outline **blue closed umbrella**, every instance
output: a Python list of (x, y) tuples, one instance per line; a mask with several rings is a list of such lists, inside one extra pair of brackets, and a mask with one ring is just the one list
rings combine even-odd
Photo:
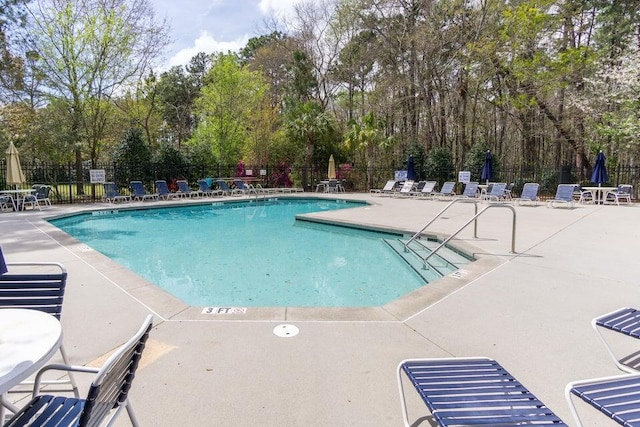
[(407, 171), (407, 180), (415, 181), (416, 179), (416, 175), (415, 168), (414, 159), (412, 155), (410, 155), (408, 160)]
[(493, 173), (492, 168), (492, 156), (490, 150), (487, 150), (482, 168), (481, 175), (481, 181), (485, 181), (487, 182), (491, 180), (492, 178)]
[(595, 163), (591, 177), (591, 181), (598, 184), (600, 187), (604, 183), (608, 182), (609, 179), (605, 163), (605, 156), (601, 150), (596, 157)]

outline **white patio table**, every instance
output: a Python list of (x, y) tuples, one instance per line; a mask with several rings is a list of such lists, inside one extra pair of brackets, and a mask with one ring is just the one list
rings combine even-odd
[(0, 309), (0, 420), (4, 420), (4, 407), (8, 408), (13, 412), (19, 409), (5, 399), (5, 393), (35, 373), (50, 360), (62, 343), (62, 328), (60, 322), (53, 316), (47, 313), (31, 309)]

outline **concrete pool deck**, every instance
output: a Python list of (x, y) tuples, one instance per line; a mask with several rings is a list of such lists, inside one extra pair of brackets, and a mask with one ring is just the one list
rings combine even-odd
[[(516, 221), (515, 254), (510, 253), (512, 214), (510, 209), (491, 209), (479, 219), (477, 240), (469, 226), (455, 241), (481, 258), (458, 278), (447, 277), (386, 306), (373, 309), (349, 309), (249, 308), (246, 315), (205, 314), (184, 304), (48, 224), (46, 218), (80, 210), (114, 208), (109, 204), (57, 206), (42, 212), (0, 213), (0, 244), (8, 261), (56, 261), (65, 264), (69, 274), (62, 320), (65, 333), (65, 346), (73, 364), (88, 364), (101, 358), (135, 332), (147, 313), (154, 313), (155, 325), (130, 395), (141, 425), (158, 427), (179, 425), (200, 426), (396, 426), (403, 425), (394, 369), (402, 359), (420, 357), (487, 356), (497, 360), (570, 425), (575, 425), (563, 396), (565, 383), (573, 380), (619, 374), (589, 323), (593, 317), (620, 307), (640, 305), (639, 272), (633, 260), (640, 250), (639, 206), (578, 205), (573, 209), (562, 208), (548, 209), (542, 202), (537, 206), (514, 206)], [(370, 201), (370, 206), (318, 214), (323, 220), (360, 223), (366, 226), (411, 232), (418, 230), (447, 204), (441, 201), (383, 197), (366, 194), (343, 194), (331, 197)], [(474, 205), (457, 203), (429, 228), (430, 232), (451, 234), (472, 216)], [(428, 413), (412, 390), (408, 390), (410, 417), (415, 422)], [(279, 338), (272, 331), (282, 324), (293, 324), (301, 330), (295, 337)], [(587, 425), (616, 425), (591, 409), (586, 409)], [(116, 425), (130, 425), (124, 414)], [(293, 196), (325, 196), (309, 193)]]

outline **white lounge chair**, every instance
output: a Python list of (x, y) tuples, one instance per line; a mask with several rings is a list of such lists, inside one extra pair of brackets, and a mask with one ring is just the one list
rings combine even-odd
[(554, 208), (556, 204), (567, 205), (571, 208), (573, 208), (574, 199), (573, 194), (574, 194), (575, 184), (559, 184), (556, 193), (555, 197), (547, 202), (547, 207), (551, 207)]
[(451, 182), (447, 181), (449, 182), (445, 182), (439, 192), (437, 192), (433, 195), (439, 198), (446, 198), (454, 196), (455, 194), (454, 190), (455, 186), (455, 182)]
[(437, 181), (425, 181), (424, 185), (420, 191), (415, 192), (414, 195), (418, 197), (428, 198), (433, 196), (437, 185)]
[(525, 183), (520, 197), (516, 198), (515, 201), (519, 206), (524, 202), (531, 202), (537, 206), (539, 199), (538, 195), (539, 187), (539, 183)]
[(385, 185), (382, 189), (372, 189), (371, 188), (370, 193), (379, 194), (388, 194), (394, 192), (397, 184), (398, 184), (398, 181), (394, 180), (388, 180)]

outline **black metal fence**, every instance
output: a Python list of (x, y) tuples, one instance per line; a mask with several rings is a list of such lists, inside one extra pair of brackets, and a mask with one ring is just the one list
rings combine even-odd
[[(75, 163), (55, 164), (36, 162), (26, 162), (21, 165), (27, 181), (21, 185), (26, 188), (34, 184), (49, 184), (52, 188), (51, 199), (56, 203), (74, 203), (93, 202), (103, 199), (103, 185), (91, 183), (91, 169), (103, 170), (107, 181), (114, 181), (124, 192), (128, 191), (130, 180), (142, 180), (147, 190), (153, 190), (155, 180), (163, 179), (170, 183), (174, 179), (186, 179), (194, 186), (197, 179), (209, 177), (213, 178), (237, 176), (237, 165), (219, 166), (209, 168), (200, 166), (188, 165), (177, 168), (171, 165), (158, 164), (130, 167), (113, 163), (101, 164), (92, 167), (87, 163), (83, 164), (81, 172), (77, 177)], [(514, 183), (514, 194), (518, 194), (525, 182), (536, 182), (540, 184), (540, 194), (542, 198), (554, 196), (558, 184), (579, 182), (585, 186), (593, 184), (578, 179), (569, 165), (554, 169), (502, 167), (500, 171), (496, 171), (492, 181)], [(290, 185), (302, 188), (306, 191), (314, 191), (319, 181), (326, 178), (326, 168), (288, 167), (281, 165), (257, 166), (247, 165), (243, 168), (245, 174), (253, 176), (262, 186), (281, 186)], [(396, 170), (379, 167), (371, 170), (343, 165), (337, 169), (338, 178), (342, 179), (347, 191), (358, 192), (365, 192), (372, 188), (382, 188), (387, 180), (394, 178)], [(640, 166), (619, 165), (609, 169), (609, 181), (606, 185), (630, 184), (634, 186), (633, 198), (637, 199), (640, 186)], [(457, 181), (458, 171), (451, 169), (428, 171), (418, 169), (418, 180), (435, 180), (441, 184), (445, 181)], [(0, 162), (0, 191), (12, 187), (5, 182), (6, 163), (3, 158)], [(479, 180), (472, 172), (471, 180)]]

